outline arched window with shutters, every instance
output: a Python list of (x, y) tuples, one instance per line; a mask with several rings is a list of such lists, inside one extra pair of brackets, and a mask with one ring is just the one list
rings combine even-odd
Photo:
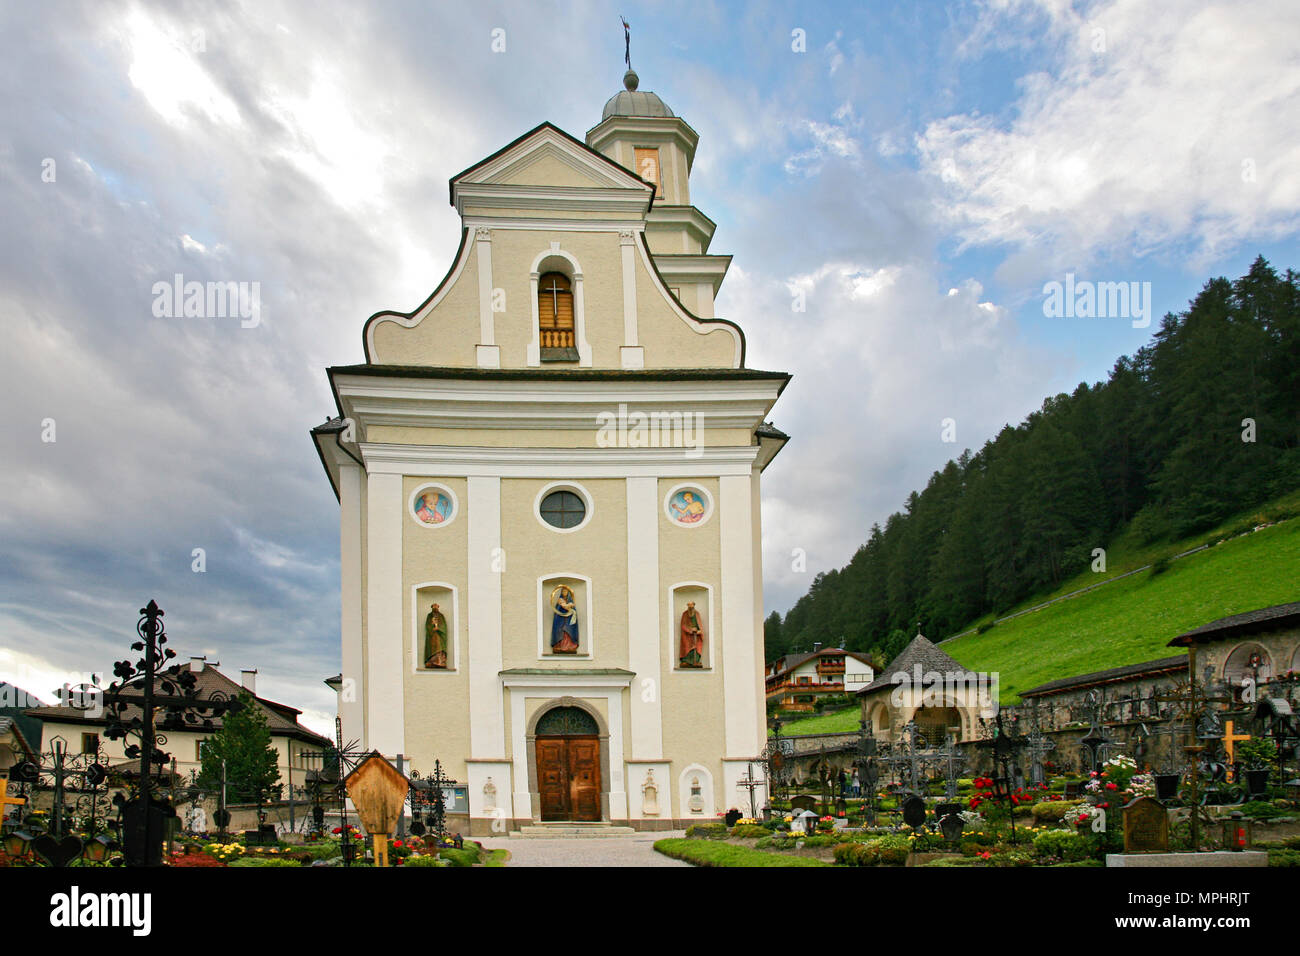
[(538, 309), (540, 348), (540, 360), (545, 361), (577, 361), (579, 357), (575, 341), (574, 300), (571, 280), (561, 272), (548, 272), (541, 276), (538, 283)]

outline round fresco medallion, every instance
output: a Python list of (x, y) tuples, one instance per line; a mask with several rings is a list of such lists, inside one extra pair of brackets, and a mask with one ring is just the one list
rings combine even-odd
[(667, 504), (667, 510), (672, 520), (676, 523), (684, 525), (692, 525), (700, 523), (707, 517), (709, 510), (709, 500), (703, 492), (696, 488), (687, 487), (676, 490), (669, 498)]
[(438, 525), (446, 522), (452, 517), (453, 507), (451, 499), (444, 493), (435, 489), (428, 489), (419, 494), (413, 502), (413, 510), (416, 518), (422, 523), (428, 525)]

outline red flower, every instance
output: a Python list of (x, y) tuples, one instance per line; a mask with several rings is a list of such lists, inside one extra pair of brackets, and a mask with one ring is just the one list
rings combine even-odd
[(399, 839), (398, 839), (394, 841), (394, 846), (397, 847), (402, 847), (403, 845), (403, 841)]
[(1112, 782), (1107, 782), (1104, 787), (1109, 790), (1117, 790), (1118, 788), (1116, 784)]
[(336, 827), (330, 832), (337, 833), (341, 833), (343, 832), (343, 828), (341, 827)]

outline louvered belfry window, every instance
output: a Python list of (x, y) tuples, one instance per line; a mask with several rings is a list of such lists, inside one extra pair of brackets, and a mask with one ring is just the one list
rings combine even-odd
[(575, 345), (573, 296), (570, 279), (561, 273), (549, 272), (540, 277), (538, 288), (538, 303), (540, 346), (544, 349), (572, 349)]

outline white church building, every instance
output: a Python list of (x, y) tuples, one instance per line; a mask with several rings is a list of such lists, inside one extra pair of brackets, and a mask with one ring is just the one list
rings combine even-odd
[(708, 820), (732, 807), (750, 812), (750, 790), (740, 780), (763, 775), (758, 759), (766, 746), (759, 476), (788, 439), (766, 421), (790, 375), (747, 368), (741, 328), (714, 315), (714, 301), (731, 257), (709, 252), (715, 224), (690, 202), (690, 177), (699, 135), (629, 72), (584, 142), (545, 122), (449, 180), (451, 200), (462, 220), (461, 242), (449, 272), (428, 298), (411, 312), (379, 312), (363, 325), (365, 363), (327, 369), (338, 413), (311, 433), (340, 504), (342, 671), (339, 698), (344, 737), (428, 774), (436, 761), (466, 789), (471, 835), (559, 822), (665, 830)]

